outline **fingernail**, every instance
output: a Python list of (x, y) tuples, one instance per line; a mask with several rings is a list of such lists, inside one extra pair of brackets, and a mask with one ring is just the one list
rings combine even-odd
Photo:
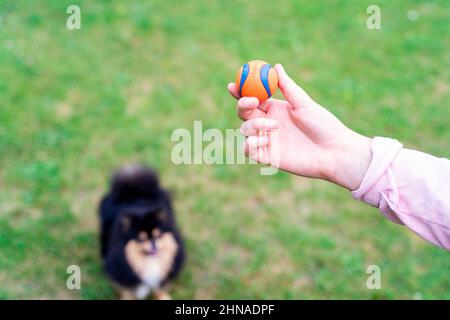
[(248, 107), (249, 103), (248, 99), (246, 98), (248, 97), (242, 97), (240, 100), (240, 106), (243, 107)]
[(245, 107), (249, 107), (252, 106), (253, 102), (253, 99), (250, 97), (246, 97), (245, 101), (244, 105), (245, 103)]

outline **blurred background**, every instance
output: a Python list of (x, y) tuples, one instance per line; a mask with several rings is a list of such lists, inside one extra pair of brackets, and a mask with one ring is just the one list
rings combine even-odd
[[(407, 146), (450, 159), (450, 44), (449, 29), (450, 7), (447, 0), (425, 1), (376, 1), (381, 10), (381, 30), (368, 30), (366, 10), (373, 0), (291, 1), (88, 1), (1, 0), (0, 5), (0, 299), (108, 299), (117, 297), (101, 269), (98, 248), (97, 203), (106, 190), (111, 171), (127, 163), (148, 163), (160, 171), (163, 184), (174, 192), (178, 222), (187, 242), (188, 264), (172, 290), (173, 298), (194, 299), (268, 298), (279, 299), (450, 299), (450, 255), (442, 249), (436, 248), (380, 215), (377, 210), (352, 199), (347, 191), (322, 181), (309, 180), (280, 173), (274, 176), (261, 176), (259, 165), (174, 165), (169, 158), (174, 143), (169, 139), (175, 128), (192, 130), (194, 119), (203, 121), (203, 128), (238, 128), (241, 124), (235, 113), (235, 101), (227, 94), (226, 85), (244, 62), (255, 59), (282, 63), (293, 78), (319, 102), (330, 109), (345, 123), (362, 134), (395, 137)], [(81, 266), (81, 290), (66, 289), (66, 267), (71, 264)], [(81, 7), (81, 30), (66, 29), (66, 8), (73, 4)], [(380, 266), (382, 290), (368, 290), (366, 286), (368, 265)]]

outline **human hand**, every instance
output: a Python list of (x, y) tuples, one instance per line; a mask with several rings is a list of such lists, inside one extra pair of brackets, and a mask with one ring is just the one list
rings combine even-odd
[(358, 188), (371, 160), (370, 139), (356, 133), (348, 128), (330, 112), (316, 102), (299, 86), (288, 76), (281, 65), (277, 63), (275, 67), (279, 80), (279, 87), (286, 100), (282, 100), (271, 98), (260, 104), (257, 98), (239, 96), (235, 83), (228, 83), (228, 89), (231, 95), (238, 99), (237, 110), (238, 115), (244, 122), (241, 127), (242, 134), (246, 136), (245, 153), (252, 159), (264, 164), (270, 164), (281, 169), (301, 176), (324, 179), (342, 186), (350, 190), (354, 190)]

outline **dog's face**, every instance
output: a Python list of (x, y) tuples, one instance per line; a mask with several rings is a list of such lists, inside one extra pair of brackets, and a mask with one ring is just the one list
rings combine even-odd
[(157, 249), (156, 244), (159, 238), (165, 233), (170, 232), (173, 228), (171, 218), (168, 211), (160, 207), (136, 206), (138, 207), (129, 207), (121, 214), (120, 225), (120, 232), (122, 236), (127, 242), (132, 240), (140, 244), (142, 248), (142, 252), (149, 255), (153, 255), (157, 253)]
[(134, 271), (143, 279), (148, 278), (149, 265), (153, 266), (158, 265), (160, 271), (165, 274), (169, 271), (178, 248), (174, 235), (172, 221), (168, 211), (158, 208), (148, 209), (150, 208), (128, 208), (121, 217), (121, 231), (124, 236), (125, 242), (125, 253), (127, 260)]

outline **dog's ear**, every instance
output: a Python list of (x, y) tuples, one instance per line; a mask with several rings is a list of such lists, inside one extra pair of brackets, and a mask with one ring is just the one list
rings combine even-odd
[(131, 226), (131, 218), (126, 216), (121, 218), (121, 229), (124, 233), (128, 232)]

